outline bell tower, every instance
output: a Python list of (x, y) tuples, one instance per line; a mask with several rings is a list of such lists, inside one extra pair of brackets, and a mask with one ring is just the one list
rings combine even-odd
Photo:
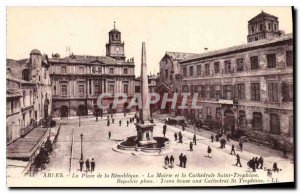
[(280, 36), (283, 31), (279, 30), (279, 24), (278, 19), (277, 17), (264, 12), (263, 10), (262, 12), (250, 20), (248, 22), (248, 34), (247, 39), (249, 44), (249, 42), (257, 41), (263, 39), (272, 39), (277, 37)]
[(121, 32), (117, 30), (115, 26), (115, 21), (114, 23), (114, 27), (113, 29), (109, 31), (109, 41), (106, 45), (106, 56), (108, 56), (114, 58), (118, 60), (122, 60), (125, 61), (124, 45), (124, 42), (121, 42)]

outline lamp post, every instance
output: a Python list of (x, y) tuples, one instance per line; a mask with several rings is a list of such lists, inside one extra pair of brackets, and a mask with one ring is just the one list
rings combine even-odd
[(81, 160), (83, 160), (83, 148), (82, 144), (83, 140), (83, 134), (81, 132), (80, 136), (81, 140)]

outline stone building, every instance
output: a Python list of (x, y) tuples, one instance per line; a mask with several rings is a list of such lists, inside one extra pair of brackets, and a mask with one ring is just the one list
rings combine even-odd
[[(124, 46), (124, 42), (121, 41), (121, 32), (114, 27), (109, 33), (109, 41), (106, 45), (106, 56), (96, 56), (78, 55), (72, 54), (68, 57), (60, 58), (59, 54), (54, 54), (50, 60), (51, 62), (51, 79), (53, 98), (53, 116), (65, 117), (83, 115), (99, 115), (103, 113), (119, 112), (123, 112), (129, 103), (128, 101), (123, 106), (119, 106), (115, 111), (111, 109), (115, 93), (124, 93), (128, 95), (128, 100), (129, 102), (134, 94), (135, 82), (134, 70), (135, 66), (133, 57), (126, 60)], [(99, 109), (97, 102), (99, 95), (106, 93), (100, 102), (106, 107), (103, 109)]]
[[(160, 66), (159, 78), (157, 79), (156, 92), (160, 94), (160, 99), (161, 99), (158, 105), (159, 106), (161, 106), (161, 101), (165, 93), (168, 93), (168, 97), (169, 99), (173, 98), (174, 93), (181, 93), (182, 84), (182, 74), (180, 64), (179, 62), (183, 60), (188, 58), (197, 56), (198, 55), (193, 53), (171, 52), (166, 52), (162, 59), (161, 59), (159, 64)], [(176, 115), (177, 114), (181, 113), (176, 110), (172, 111), (171, 108), (171, 102), (167, 102), (166, 107), (165, 109), (161, 109), (162, 114), (163, 113), (170, 113), (175, 111)], [(180, 103), (180, 99), (176, 102)]]
[(26, 59), (18, 60), (7, 59), (7, 72), (6, 79), (7, 93), (6, 97), (7, 117), (7, 144), (25, 135), (36, 127), (43, 124), (43, 121), (48, 119), (51, 112), (51, 89), (49, 73), (48, 74), (49, 64), (47, 55), (42, 55), (37, 49), (30, 51), (30, 57)]
[[(219, 128), (233, 133), (238, 130), (242, 130), (253, 140), (258, 140), (262, 142), (276, 146), (279, 144), (285, 144), (288, 138), (291, 142), (293, 138), (293, 34), (282, 34), (278, 35), (278, 22), (276, 17), (265, 13), (261, 13), (249, 21), (249, 27), (262, 25), (263, 35), (253, 39), (253, 33), (250, 29), (248, 37), (249, 43), (218, 50), (206, 52), (195, 57), (191, 57), (180, 62), (182, 70), (182, 92), (191, 94), (198, 93), (197, 105), (201, 106), (201, 109), (190, 109), (192, 100), (190, 97), (188, 103), (189, 108), (183, 112), (198, 120), (202, 120), (205, 124), (213, 128)], [(267, 32), (269, 28), (270, 17), (274, 28)], [(259, 26), (254, 28), (260, 30)]]

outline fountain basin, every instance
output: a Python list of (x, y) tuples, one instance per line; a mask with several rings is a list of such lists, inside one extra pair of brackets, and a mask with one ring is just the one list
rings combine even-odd
[(137, 136), (132, 136), (130, 137), (129, 137), (125, 140), (119, 143), (117, 146), (118, 149), (130, 151), (139, 151), (147, 153), (159, 153), (169, 148), (170, 143), (169, 139), (164, 137), (153, 137), (153, 140), (156, 142), (151, 143), (141, 144), (140, 141), (137, 140)]

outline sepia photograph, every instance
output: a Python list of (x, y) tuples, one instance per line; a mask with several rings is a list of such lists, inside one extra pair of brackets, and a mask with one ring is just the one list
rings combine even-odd
[(290, 6), (276, 7), (131, 7), (56, 7), (6, 6), (6, 187), (195, 187), (249, 187), (259, 185), (269, 187), (280, 185), (291, 188), (295, 187), (295, 152), (294, 79), (295, 75), (294, 30), (295, 8)]

